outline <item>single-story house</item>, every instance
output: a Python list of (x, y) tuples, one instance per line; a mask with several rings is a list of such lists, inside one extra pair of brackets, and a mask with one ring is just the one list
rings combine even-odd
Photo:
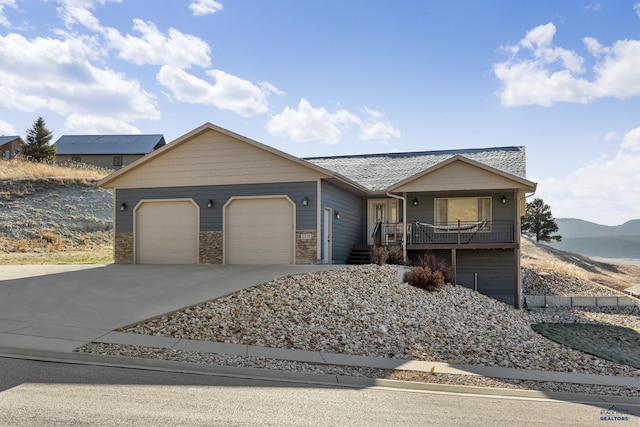
[(119, 169), (165, 145), (164, 135), (159, 134), (149, 135), (63, 135), (54, 144), (57, 150), (57, 163), (78, 162), (109, 169)]
[(115, 263), (232, 264), (292, 264), (345, 263), (354, 247), (361, 245), (398, 245), (410, 259), (425, 251), (431, 251), (454, 267), (455, 282), (519, 307), (521, 299), (520, 256), (520, 219), (524, 212), (526, 194), (535, 192), (536, 184), (526, 179), (525, 147), (510, 147), (344, 156), (301, 159), (217, 126), (207, 123), (101, 180), (99, 185), (114, 189), (115, 220)]
[(21, 137), (17, 136), (0, 136), (0, 155), (3, 160), (8, 160), (13, 159), (17, 157), (24, 142)]

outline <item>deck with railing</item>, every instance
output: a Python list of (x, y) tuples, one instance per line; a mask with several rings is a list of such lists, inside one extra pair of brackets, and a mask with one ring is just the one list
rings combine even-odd
[(429, 224), (415, 221), (407, 224), (406, 234), (403, 231), (404, 227), (403, 223), (377, 223), (372, 234), (374, 244), (382, 246), (402, 245), (404, 239), (406, 239), (408, 249), (426, 249), (444, 245), (448, 246), (469, 245), (480, 247), (486, 247), (515, 244), (515, 230), (513, 221), (490, 221), (443, 223)]

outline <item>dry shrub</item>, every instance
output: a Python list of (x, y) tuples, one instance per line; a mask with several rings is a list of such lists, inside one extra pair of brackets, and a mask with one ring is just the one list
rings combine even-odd
[(42, 245), (44, 249), (51, 251), (61, 251), (65, 249), (65, 241), (60, 237), (53, 232), (48, 230), (41, 230), (40, 233), (40, 237), (44, 244)]
[(445, 260), (437, 258), (434, 253), (428, 252), (418, 258), (418, 266), (423, 268), (428, 269), (433, 272), (439, 272), (443, 275), (445, 282), (450, 283), (453, 281), (453, 273), (452, 269), (448, 266)]
[(25, 239), (21, 239), (23, 240), (13, 242), (14, 249), (18, 252), (25, 253), (30, 251), (31, 247), (30, 242)]
[(443, 274), (439, 271), (433, 271), (427, 267), (415, 267), (406, 274), (405, 279), (410, 285), (430, 292), (439, 290), (441, 288), (445, 285), (445, 279)]
[(400, 265), (405, 265), (404, 254), (401, 246), (391, 246), (388, 250), (388, 256), (387, 263), (391, 264)]
[(58, 236), (53, 232), (49, 230), (41, 230), (40, 233), (40, 238), (49, 244), (56, 244), (61, 240), (59, 236)]
[(380, 246), (373, 246), (370, 252), (371, 262), (381, 266), (386, 264), (389, 257), (389, 252), (386, 247)]

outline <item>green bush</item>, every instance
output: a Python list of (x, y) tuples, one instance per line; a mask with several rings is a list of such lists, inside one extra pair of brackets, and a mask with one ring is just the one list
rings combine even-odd
[(428, 252), (418, 257), (418, 266), (423, 268), (427, 268), (432, 272), (438, 271), (443, 275), (445, 283), (452, 283), (453, 279), (453, 272), (444, 259), (438, 259), (433, 252)]
[(418, 266), (413, 268), (406, 274), (405, 279), (410, 285), (428, 291), (437, 291), (445, 285), (445, 278), (441, 271), (433, 271), (427, 267), (422, 267)]

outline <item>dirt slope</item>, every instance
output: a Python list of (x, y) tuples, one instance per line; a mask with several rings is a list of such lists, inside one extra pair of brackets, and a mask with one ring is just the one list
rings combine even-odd
[(111, 190), (99, 188), (95, 183), (79, 183), (73, 180), (53, 180), (40, 179), (36, 180), (3, 181), (0, 185), (0, 251), (9, 252), (51, 251), (90, 248), (96, 245), (110, 244), (112, 240), (112, 229), (113, 203)]
[(640, 267), (631, 265), (616, 264), (607, 261), (597, 260), (578, 254), (561, 250), (523, 238), (522, 243), (522, 266), (538, 270), (557, 271), (588, 280), (621, 291), (635, 284), (640, 284)]

